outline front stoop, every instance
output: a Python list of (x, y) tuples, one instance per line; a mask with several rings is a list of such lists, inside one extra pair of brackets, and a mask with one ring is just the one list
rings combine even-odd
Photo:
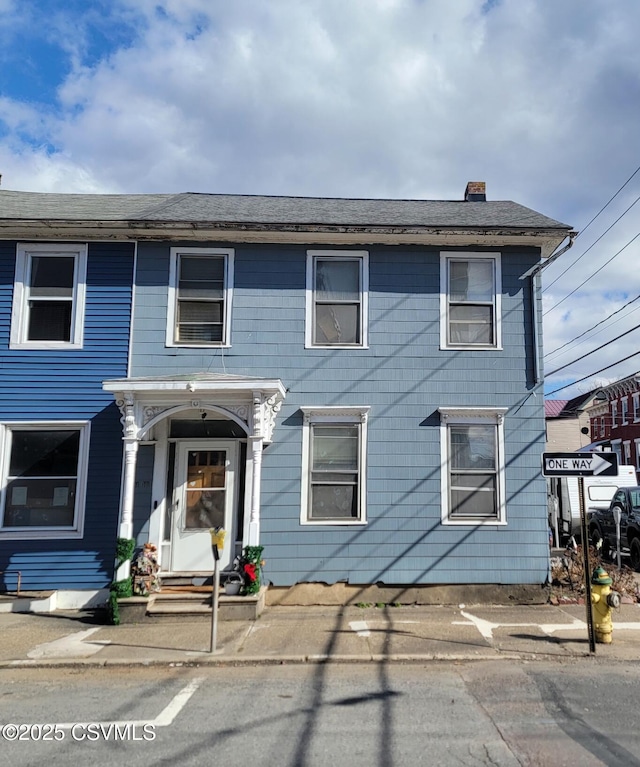
[[(211, 620), (211, 593), (197, 591), (180, 593), (158, 593), (145, 597), (134, 597), (119, 599), (118, 604), (121, 624), (155, 621), (175, 622), (185, 620)], [(219, 595), (218, 619), (222, 621), (245, 620), (253, 620), (259, 617), (265, 606), (267, 589), (265, 585), (257, 595), (237, 596)]]

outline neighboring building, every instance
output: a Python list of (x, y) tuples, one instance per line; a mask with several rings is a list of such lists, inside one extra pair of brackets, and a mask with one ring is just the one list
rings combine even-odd
[(617, 453), (620, 464), (634, 465), (640, 477), (640, 372), (631, 376), (599, 388), (588, 411), (591, 439), (594, 449), (611, 450)]
[(569, 235), (570, 227), (512, 202), (486, 202), (483, 184), (469, 184), (464, 201), (356, 200), (192, 194), (160, 195), (74, 195), (0, 191), (1, 255), (5, 278), (0, 320), (4, 341), (0, 420), (4, 438), (0, 577), (5, 589), (13, 587), (8, 573), (20, 569), (24, 588), (101, 589), (110, 583), (116, 534), (158, 544), (163, 572), (208, 573), (212, 565), (208, 528), (223, 524), (233, 545), (225, 547), (224, 567), (245, 544), (264, 545), (265, 579), (280, 587), (305, 582), (368, 584), (542, 584), (549, 573), (546, 492), (539, 466), (546, 439), (542, 399), (540, 290), (536, 268)]
[(587, 446), (591, 441), (588, 408), (592, 405), (596, 392), (592, 392), (575, 397), (570, 400), (545, 400), (546, 442), (546, 452), (575, 452)]

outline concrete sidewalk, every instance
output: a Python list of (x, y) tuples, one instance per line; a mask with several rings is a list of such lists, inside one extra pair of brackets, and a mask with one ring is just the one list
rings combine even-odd
[[(467, 661), (485, 659), (566, 659), (590, 656), (584, 605), (492, 606), (478, 605), (474, 606), (330, 607), (267, 607), (259, 620), (219, 622), (216, 653), (210, 653), (211, 625), (209, 620), (166, 622), (105, 626), (89, 613), (79, 612), (36, 614), (0, 613), (0, 668), (81, 665), (220, 664), (270, 664), (324, 662), (423, 662), (437, 660)], [(612, 645), (597, 645), (596, 658), (637, 661), (640, 657), (640, 605), (624, 605), (615, 612)]]

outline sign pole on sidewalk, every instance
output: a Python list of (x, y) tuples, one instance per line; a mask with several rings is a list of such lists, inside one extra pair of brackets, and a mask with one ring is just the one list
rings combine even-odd
[(592, 607), (589, 556), (589, 540), (584, 493), (584, 480), (581, 475), (578, 480), (579, 503), (580, 507), (581, 525), (581, 532), (583, 555), (585, 587), (585, 603), (588, 632), (589, 648), (590, 653), (595, 654), (596, 650), (595, 635)]

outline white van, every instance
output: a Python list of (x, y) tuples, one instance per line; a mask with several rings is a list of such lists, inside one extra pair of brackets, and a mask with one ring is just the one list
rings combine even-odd
[[(579, 477), (555, 477), (548, 480), (550, 500), (550, 518), (549, 522), (551, 529), (555, 530), (553, 516), (557, 512), (557, 520), (558, 536), (560, 543), (564, 543), (572, 535), (579, 538), (581, 525), (578, 484)], [(617, 476), (602, 477), (598, 476), (584, 477), (583, 480), (585, 509), (588, 516), (589, 511), (595, 509), (607, 509), (617, 489), (621, 487), (638, 485), (635, 467), (631, 465), (619, 465)]]

